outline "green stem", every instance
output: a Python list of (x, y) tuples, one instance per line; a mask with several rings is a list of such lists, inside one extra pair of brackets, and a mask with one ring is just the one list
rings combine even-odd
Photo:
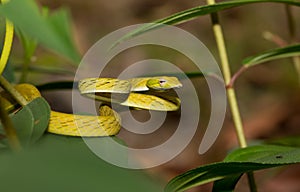
[[(225, 82), (226, 85), (230, 84), (231, 80), (231, 74), (228, 59), (227, 53), (224, 40), (222, 29), (219, 23), (218, 16), (216, 13), (211, 15), (213, 24), (213, 29), (215, 36), (220, 56), (221, 64), (222, 69)], [(231, 86), (227, 86), (227, 94), (235, 126), (240, 147), (246, 147), (247, 145), (243, 130), (243, 127), (241, 118), (237, 102), (234, 88)], [(214, 0), (207, 0), (208, 4), (215, 4)]]
[[(221, 26), (219, 23), (218, 14), (214, 12), (211, 16), (213, 25), (213, 29), (216, 40), (219, 53), (220, 57), (223, 74), (226, 85), (229, 85), (231, 81), (231, 75), (229, 63), (226, 49), (222, 30)], [(231, 86), (226, 86), (228, 99), (233, 119), (234, 124), (240, 147), (243, 148), (247, 147), (247, 144), (244, 133), (243, 126), (236, 97), (234, 88)], [(252, 192), (256, 192), (256, 188), (255, 181), (253, 174), (254, 173), (249, 173), (247, 174), (249, 183), (250, 191)], [(208, 5), (209, 4), (215, 4), (215, 0), (207, 0)]]
[(292, 13), (291, 8), (289, 5), (285, 5), (285, 11), (287, 15), (287, 19), (288, 27), (289, 31), (288, 31), (292, 42), (293, 40), (294, 42), (295, 34), (295, 28), (294, 21)]
[(24, 62), (22, 66), (22, 71), (20, 79), (20, 81), (18, 82), (22, 83), (26, 82), (29, 69), (31, 59), (26, 56), (24, 58)]
[(251, 192), (257, 192), (257, 186), (256, 188), (255, 178), (253, 172), (248, 172), (247, 175), (249, 185), (250, 189)]
[(7, 81), (4, 77), (0, 75), (0, 86), (8, 92), (21, 106), (24, 106), (28, 104), (28, 103), (24, 97)]
[[(292, 6), (286, 5), (285, 4), (285, 9), (287, 17), (288, 28), (289, 30), (290, 42), (292, 43), (296, 42), (296, 32), (295, 23), (292, 12), (291, 7)], [(295, 68), (298, 75), (298, 81), (300, 85), (300, 57), (293, 57), (292, 60), (293, 63)]]
[(10, 148), (15, 151), (19, 151), (21, 150), (21, 146), (15, 130), (12, 122), (8, 114), (3, 105), (3, 98), (0, 97), (0, 118), (3, 128), (5, 132), (6, 137), (7, 137)]

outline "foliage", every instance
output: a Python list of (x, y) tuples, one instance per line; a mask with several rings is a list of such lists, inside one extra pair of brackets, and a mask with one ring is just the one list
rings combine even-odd
[[(258, 146), (239, 149), (228, 155), (223, 162), (201, 166), (197, 168), (177, 176), (169, 182), (165, 189), (167, 191), (182, 191), (196, 186), (215, 181), (213, 191), (233, 191), (237, 182), (240, 178), (242, 173), (248, 173), (256, 170), (296, 163), (300, 162), (299, 150), (298, 145), (292, 145), (295, 147), (284, 147), (276, 145), (260, 145)], [(164, 26), (161, 24), (169, 24), (174, 25), (189, 21), (202, 15), (213, 14), (222, 10), (249, 4), (266, 2), (281, 3), (289, 5), (300, 6), (300, 2), (291, 0), (272, 0), (268, 1), (256, 0), (232, 0), (193, 8), (180, 12), (141, 27), (129, 33), (118, 41), (117, 43), (121, 43), (121, 42), (146, 32)], [(228, 88), (232, 87), (234, 82), (239, 75), (248, 68), (265, 62), (288, 57), (300, 56), (300, 44), (297, 44), (268, 51), (245, 59), (241, 68), (232, 78)], [(294, 141), (300, 138), (298, 137)]]
[[(39, 43), (48, 48), (67, 57), (68, 58), (78, 64), (80, 60), (80, 57), (74, 45), (74, 41), (71, 39), (70, 20), (68, 12), (65, 10), (59, 10), (51, 14), (41, 13), (36, 4), (32, 0), (26, 1), (11, 0), (10, 2), (5, 4), (0, 7), (0, 14), (6, 17), (13, 22), (15, 26), (22, 34), (27, 35), (22, 38), (25, 45), (26, 50), (30, 49), (34, 49), (34, 45), (27, 43), (28, 42), (34, 40), (38, 41)], [(31, 51), (26, 52), (33, 52), (33, 50), (29, 50)]]
[[(0, 161), (4, 166), (0, 175), (2, 181), (9, 179), (13, 181), (5, 183), (0, 188), (9, 191), (47, 189), (51, 191), (59, 189), (78, 191), (89, 189), (94, 190), (106, 188), (110, 190), (121, 190), (131, 185), (131, 191), (158, 191), (158, 187), (140, 178), (141, 172), (131, 172), (110, 166), (94, 157), (86, 147), (81, 139), (56, 136), (47, 134), (41, 137), (46, 129), (49, 120), (50, 110), (48, 103), (44, 99), (40, 98), (27, 104), (17, 113), (13, 113), (9, 115), (23, 149), (35, 143), (34, 147), (12, 156), (7, 149), (8, 141), (1, 138), (1, 148)], [(238, 149), (232, 152), (221, 162), (201, 166), (180, 175), (172, 179), (165, 188), (166, 191), (181, 191), (210, 182), (214, 182), (214, 191), (233, 191), (242, 174), (258, 170), (292, 164), (300, 162), (299, 138), (295, 136), (292, 140), (284, 138), (280, 141), (273, 141), (269, 144), (264, 144)], [(50, 14), (45, 8), (42, 12), (32, 0), (22, 1), (12, 0), (0, 6), (0, 14), (10, 20), (15, 25), (18, 37), (22, 43), (25, 52), (24, 69), (28, 69), (28, 63), (37, 46), (40, 45), (64, 56), (78, 65), (80, 58), (71, 35), (69, 12), (63, 9)], [(120, 39), (117, 43), (162, 26), (161, 24), (177, 24), (186, 22), (204, 15), (216, 13), (223, 10), (250, 4), (271, 2), (295, 6), (300, 6), (300, 2), (295, 0), (232, 0), (209, 5), (201, 6), (186, 10), (156, 21), (132, 32)], [(267, 51), (245, 59), (240, 67), (244, 71), (250, 67), (270, 61), (282, 58), (300, 56), (300, 44), (295, 44)], [(72, 81), (63, 83), (51, 83), (40, 87), (40, 89), (59, 89), (72, 87)], [(4, 136), (5, 124), (0, 125), (0, 136)], [(232, 78), (232, 82), (239, 76), (241, 71), (238, 71)], [(190, 78), (204, 75), (191, 73)], [(13, 76), (5, 70), (4, 76)], [(14, 181), (19, 181), (21, 185), (15, 185)], [(118, 185), (115, 185), (114, 181), (118, 179)], [(30, 177), (25, 173), (32, 173)], [(13, 166), (16, 171), (11, 171)], [(58, 183), (57, 187), (52, 183)], [(8, 63), (7, 69), (10, 67)]]
[[(120, 191), (125, 188), (131, 191), (157, 191), (161, 190), (161, 186), (146, 177), (142, 171), (131, 171), (112, 166), (95, 156), (86, 145), (81, 138), (71, 138), (45, 133), (50, 119), (50, 108), (48, 102), (42, 97), (37, 98), (28, 103), (19, 102), (22, 98), (10, 83), (6, 82), (5, 78), (13, 82), (18, 82), (14, 76), (14, 72), (10, 62), (5, 60), (0, 67), (5, 68), (4, 73), (1, 74), (0, 83), (6, 92), (2, 90), (0, 94), (0, 117), (0, 153), (1, 173), (1, 191), (81, 191), (85, 190), (92, 191)], [(29, 72), (29, 65), (37, 47), (41, 46), (72, 61), (75, 66), (79, 65), (80, 57), (74, 44), (70, 26), (71, 22), (69, 12), (65, 9), (61, 9), (51, 13), (44, 7), (41, 11), (34, 0), (19, 1), (17, 0), (12, 0), (0, 6), (0, 15), (9, 19), (14, 25), (17, 34), (24, 50), (24, 56), (21, 69), (23, 74), (20, 81), (26, 82), (26, 77)], [(73, 88), (73, 82), (54, 83), (50, 89)], [(62, 69), (58, 70), (44, 68), (43, 73), (60, 73), (65, 74), (70, 72)], [(13, 102), (15, 108), (6, 111), (6, 100), (18, 102)], [(101, 138), (90, 138), (102, 143), (102, 146), (108, 148), (105, 144), (106, 137)], [(49, 89), (46, 85), (41, 87)]]

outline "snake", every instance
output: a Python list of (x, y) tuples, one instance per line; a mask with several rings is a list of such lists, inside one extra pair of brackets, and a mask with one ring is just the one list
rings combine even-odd
[[(115, 78), (87, 78), (83, 79), (78, 82), (78, 89), (81, 95), (97, 100), (101, 101), (106, 105), (101, 105), (99, 108), (99, 115), (83, 115), (64, 113), (51, 110), (47, 131), (54, 134), (70, 136), (92, 137), (101, 136), (111, 136), (119, 133), (121, 126), (121, 120), (120, 115), (109, 106), (110, 104), (115, 103), (115, 104), (129, 107), (133, 109), (140, 109), (162, 111), (175, 111), (179, 109), (180, 105), (180, 99), (174, 94), (174, 90), (183, 86), (176, 77), (166, 76), (155, 76), (153, 77), (140, 77), (122, 80)], [(17, 84), (15, 88), (24, 98), (28, 102), (42, 96), (38, 89), (34, 85), (28, 84)], [(4, 98), (6, 110), (12, 110), (14, 107), (13, 102), (4, 91), (0, 96)]]

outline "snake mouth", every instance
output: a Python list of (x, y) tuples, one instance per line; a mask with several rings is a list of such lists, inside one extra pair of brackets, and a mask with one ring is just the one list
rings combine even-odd
[(178, 89), (184, 86), (181, 84), (177, 84), (179, 85), (173, 85), (169, 87), (165, 88), (167, 87), (163, 86), (159, 87), (160, 86), (154, 87), (150, 87), (149, 90), (157, 92), (167, 92), (173, 89)]

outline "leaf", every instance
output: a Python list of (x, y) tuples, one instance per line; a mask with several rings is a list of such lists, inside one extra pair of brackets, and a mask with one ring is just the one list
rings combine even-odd
[[(253, 146), (241, 149), (238, 149), (229, 154), (224, 160), (224, 162), (232, 162), (236, 161), (243, 162), (266, 163), (271, 164), (285, 164), (296, 163), (300, 162), (300, 148), (294, 147), (275, 145), (256, 145), (258, 146)], [(278, 159), (277, 157), (278, 155), (282, 156)]]
[[(11, 114), (10, 116), (17, 133), (18, 138), (22, 146), (25, 146), (29, 144), (29, 142), (33, 128), (34, 120), (33, 115), (28, 107), (25, 107), (16, 113)], [(4, 135), (5, 135), (4, 129), (3, 128), (1, 123), (0, 126), (0, 133)], [(8, 142), (4, 139), (0, 140), (5, 143), (7, 143)]]
[(11, 62), (8, 61), (2, 75), (4, 75), (2, 76), (10, 82), (14, 82), (15, 80), (14, 68), (13, 67), (11, 63)]
[[(207, 165), (196, 168), (180, 175), (172, 179), (168, 184), (165, 189), (165, 191), (182, 191), (188, 189), (192, 187), (219, 180), (223, 179), (227, 179), (227, 182), (220, 182), (227, 185), (223, 187), (225, 187), (228, 191), (230, 187), (234, 187), (240, 175), (247, 172), (251, 172), (257, 170), (286, 165), (300, 162), (300, 148), (283, 146), (271, 145), (258, 145), (236, 150), (227, 156), (225, 160), (222, 162)], [(218, 189), (223, 189), (219, 182)], [(226, 183), (230, 181), (233, 183)]]
[(213, 190), (211, 191), (216, 192), (233, 192), (236, 185), (240, 178), (241, 178), (242, 174), (235, 174), (237, 175), (230, 176), (220, 180), (215, 181), (213, 186)]
[(34, 122), (33, 129), (31, 136), (30, 141), (31, 144), (35, 143), (38, 139), (40, 139), (46, 130), (48, 126), (50, 118), (50, 114), (51, 110), (50, 107), (44, 98), (40, 97), (38, 97), (28, 104), (27, 107), (29, 107), (34, 118)]
[(59, 81), (55, 82), (51, 82), (40, 85), (37, 86), (38, 90), (42, 90), (40, 91), (47, 90), (51, 90), (68, 89), (77, 89), (78, 87), (78, 82), (68, 81)]
[[(162, 191), (161, 184), (147, 176), (144, 171), (124, 169), (110, 164), (104, 161), (99, 157), (92, 153), (81, 137), (68, 137), (49, 134), (45, 134), (37, 144), (17, 154), (6, 153), (2, 152), (0, 156), (1, 172), (0, 176), (1, 184), (1, 191), (8, 191), (13, 192), (24, 191), (37, 192), (70, 191), (74, 192), (91, 191), (106, 191), (110, 192), (129, 191), (141, 191), (145, 192)], [(108, 137), (98, 138), (100, 143)]]
[[(74, 76), (75, 74), (74, 72), (66, 69), (62, 67), (51, 67), (41, 66), (43, 65), (41, 62), (40, 64), (36, 64), (36, 66), (29, 66), (28, 69), (31, 73), (41, 73), (53, 75), (63, 75)], [(19, 71), (22, 72), (22, 67), (18, 66), (14, 67), (15, 71)], [(50, 60), (49, 62), (51, 62)]]
[(35, 39), (46, 47), (52, 50), (65, 56), (70, 59), (76, 63), (79, 63), (80, 57), (75, 47), (71, 38), (70, 26), (70, 22), (68, 14), (65, 10), (60, 10), (54, 13), (48, 17), (42, 16), (39, 11), (37, 6), (33, 0), (20, 1), (18, 0), (12, 0), (5, 4), (0, 6), (0, 14), (6, 17), (13, 22), (16, 27), (25, 34), (31, 38)]
[(121, 42), (125, 40), (143, 33), (150, 30), (160, 27), (164, 25), (173, 25), (183, 23), (193, 19), (199, 16), (214, 13), (219, 11), (236, 7), (249, 4), (258, 3), (264, 3), (268, 2), (277, 3), (282, 3), (296, 6), (300, 6), (300, 2), (295, 0), (234, 0), (230, 1), (227, 1), (218, 3), (211, 5), (200, 6), (196, 7), (176, 13), (170, 16), (157, 20), (152, 23), (146, 24), (143, 26), (129, 33), (120, 39), (116, 44)]
[(300, 55), (300, 44), (295, 44), (297, 45), (288, 46), (283, 48), (279, 48), (268, 51), (261, 54), (260, 54), (247, 58), (243, 61), (243, 65), (246, 67), (250, 67), (259, 64), (269, 61), (277, 59), (285, 58), (289, 57), (298, 56)]
[(295, 147), (300, 147), (300, 137), (298, 136), (288, 136), (290, 137), (286, 137), (278, 139), (273, 139), (264, 141), (265, 144), (278, 145), (288, 146)]
[[(12, 121), (18, 137), (22, 146), (27, 146), (32, 143), (36, 142), (42, 135), (44, 133), (48, 126), (50, 115), (50, 108), (47, 102), (42, 98), (36, 98), (25, 106), (15, 113), (10, 114), (10, 117)], [(4, 131), (1, 122), (0, 125), (0, 133), (4, 135)], [(7, 142), (4, 140), (0, 140), (5, 142)]]
[(36, 40), (31, 38), (27, 35), (23, 33), (20, 29), (17, 28), (16, 31), (16, 33), (18, 37), (22, 43), (23, 48), (24, 50), (24, 54), (26, 58), (26, 59), (30, 59), (33, 55), (35, 51), (37, 46), (37, 42)]

